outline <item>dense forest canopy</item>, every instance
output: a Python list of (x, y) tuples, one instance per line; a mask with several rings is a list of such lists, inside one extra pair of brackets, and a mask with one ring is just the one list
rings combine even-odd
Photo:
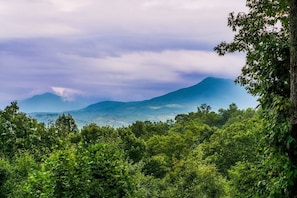
[(240, 110), (235, 104), (231, 104), (228, 109), (221, 109), (217, 112), (211, 111), (211, 107), (204, 104), (197, 108), (197, 112), (177, 115), (175, 119), (163, 122), (138, 121), (127, 127), (114, 128), (107, 126), (99, 126), (95, 124), (89, 124), (79, 130), (71, 115), (62, 115), (56, 120), (46, 125), (31, 118), (19, 111), (17, 103), (13, 103), (0, 112), (1, 149), (0, 154), (0, 189), (1, 197), (182, 197), (232, 197), (250, 195), (256, 193), (257, 179), (266, 176), (253, 166), (258, 159), (262, 147), (260, 141), (263, 121), (260, 117), (260, 112), (252, 109)]
[(48, 124), (40, 123), (21, 112), (15, 102), (0, 112), (0, 197), (181, 197), (195, 197), (199, 198), (214, 197), (297, 197), (297, 95), (297, 70), (297, 48), (297, 22), (297, 0), (246, 0), (248, 13), (230, 13), (228, 24), (235, 33), (232, 43), (223, 42), (214, 49), (221, 55), (238, 51), (246, 53), (246, 63), (237, 81), (246, 87), (251, 94), (259, 96), (260, 107), (256, 110), (251, 109), (239, 110), (235, 104), (230, 104), (229, 108), (213, 112), (209, 106), (203, 103), (195, 112), (177, 115), (174, 120), (163, 122), (138, 121), (126, 127), (115, 128), (90, 124), (78, 129), (72, 115), (60, 115), (57, 120)]

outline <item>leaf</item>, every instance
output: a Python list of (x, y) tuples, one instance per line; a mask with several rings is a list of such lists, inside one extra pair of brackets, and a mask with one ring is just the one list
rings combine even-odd
[(290, 148), (290, 144), (296, 140), (290, 135), (290, 137), (289, 135), (286, 143), (287, 148), (288, 150)]

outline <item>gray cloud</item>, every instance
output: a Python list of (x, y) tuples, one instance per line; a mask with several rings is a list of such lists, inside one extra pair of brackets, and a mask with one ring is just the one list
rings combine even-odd
[(229, 11), (244, 9), (244, 3), (237, 0), (165, 0), (131, 0), (127, 1), (117, 0), (104, 1), (100, 0), (30, 0), (0, 0), (0, 23), (1, 27), (0, 36), (0, 78), (2, 86), (0, 88), (0, 105), (10, 101), (24, 98), (47, 91), (52, 91), (53, 87), (61, 93), (72, 97), (76, 94), (92, 97), (120, 100), (132, 100), (145, 99), (196, 83), (204, 77), (212, 75), (220, 77), (233, 78), (238, 75), (244, 62), (243, 55), (231, 55), (224, 57), (218, 57), (211, 49), (222, 40), (231, 39), (232, 34), (226, 26), (226, 19)]

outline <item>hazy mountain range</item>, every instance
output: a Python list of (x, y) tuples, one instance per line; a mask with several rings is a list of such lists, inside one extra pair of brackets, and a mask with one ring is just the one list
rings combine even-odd
[(22, 111), (29, 113), (36, 112), (60, 112), (73, 110), (80, 109), (88, 105), (87, 103), (82, 100), (68, 101), (59, 96), (52, 93), (45, 93), (43, 94), (34, 96), (30, 98), (23, 100), (19, 102), (19, 105)]
[(200, 105), (205, 103), (211, 106), (213, 110), (217, 110), (220, 108), (227, 108), (231, 103), (235, 103), (240, 109), (257, 106), (256, 98), (248, 94), (244, 88), (235, 84), (233, 80), (216, 78), (210, 77), (193, 86), (185, 88), (157, 97), (147, 100), (132, 102), (104, 101), (86, 106), (84, 101), (72, 101), (74, 102), (64, 101), (62, 97), (61, 97), (51, 93), (47, 93), (30, 98), (19, 102), (20, 110), (26, 112), (31, 116), (46, 123), (50, 120), (55, 120), (61, 112), (68, 114), (69, 113), (74, 117), (79, 126), (82, 126), (89, 123), (95, 123), (101, 125), (110, 125), (115, 127), (130, 124), (138, 120), (165, 121), (168, 119), (173, 119), (177, 114), (186, 113), (197, 110)]

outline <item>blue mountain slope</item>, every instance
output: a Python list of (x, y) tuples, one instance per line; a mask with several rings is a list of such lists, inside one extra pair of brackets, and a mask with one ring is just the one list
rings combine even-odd
[(181, 89), (156, 98), (151, 99), (150, 102), (163, 103), (173, 102), (182, 103), (194, 102), (202, 100), (206, 103), (210, 101), (215, 101), (221, 103), (221, 101), (227, 100), (232, 101), (233, 98), (235, 101), (238, 96), (239, 100), (244, 96), (249, 96), (243, 88), (239, 86), (234, 84), (233, 80), (226, 79), (214, 78), (210, 77), (205, 79), (199, 83), (193, 86), (186, 88)]
[[(134, 102), (127, 102), (105, 101), (90, 105), (80, 110), (64, 112), (72, 114), (80, 126), (90, 123), (96, 123), (102, 125), (107, 125), (118, 126), (127, 125), (138, 120), (164, 121), (168, 119), (173, 119), (178, 113), (186, 113), (197, 110), (200, 105), (205, 103), (211, 106), (213, 110), (217, 110), (220, 108), (227, 108), (231, 103), (235, 103), (238, 107), (242, 109), (250, 107), (256, 107), (257, 103), (255, 98), (246, 93), (244, 88), (237, 85), (231, 80), (227, 79), (213, 78), (207, 78), (196, 85), (178, 90), (164, 95), (147, 100)], [(50, 119), (43, 114), (36, 114), (32, 117), (42, 118), (42, 121), (46, 121)], [(56, 116), (59, 114), (48, 114), (51, 120), (55, 118), (50, 116)]]
[(256, 107), (257, 103), (255, 98), (246, 93), (245, 89), (235, 84), (232, 80), (216, 78), (208, 78), (195, 85), (190, 87), (181, 89), (149, 100), (134, 102), (120, 102), (106, 101), (97, 103), (89, 106), (81, 110), (73, 112), (69, 112), (80, 120), (84, 120), (88, 122), (95, 122), (101, 124), (107, 124), (118, 125), (124, 123), (125, 125), (133, 122), (137, 120), (149, 120), (156, 121), (170, 119), (174, 118), (178, 113), (185, 113), (198, 110), (196, 108), (205, 103), (211, 106), (213, 110), (217, 110), (220, 108), (227, 108), (231, 103), (235, 103), (238, 107), (242, 109), (250, 107)]
[(84, 111), (97, 111), (108, 110), (110, 108), (117, 108), (123, 105), (125, 105), (125, 103), (124, 102), (110, 101), (104, 101), (102, 102), (96, 103), (88, 106), (85, 108), (81, 110)]
[(66, 101), (61, 97), (51, 93), (45, 93), (43, 94), (34, 96), (30, 98), (20, 101), (19, 102), (20, 110), (28, 113), (29, 112), (60, 112), (83, 108), (82, 107), (86, 104), (81, 103), (83, 102)]
[(129, 103), (107, 101), (94, 104), (89, 106), (84, 110), (105, 109), (109, 111), (117, 109), (131, 109), (135, 108), (140, 109), (144, 109), (149, 108), (153, 110), (157, 110), (163, 108), (187, 108), (194, 109), (201, 104), (205, 103), (214, 107), (214, 109), (228, 107), (228, 105), (232, 103), (236, 103), (240, 108), (255, 107), (257, 103), (256, 104), (256, 99), (248, 94), (243, 87), (235, 84), (232, 80), (226, 79), (214, 78), (210, 77), (205, 79), (199, 83), (193, 86), (185, 88), (157, 97), (148, 100), (136, 102), (127, 102)]

